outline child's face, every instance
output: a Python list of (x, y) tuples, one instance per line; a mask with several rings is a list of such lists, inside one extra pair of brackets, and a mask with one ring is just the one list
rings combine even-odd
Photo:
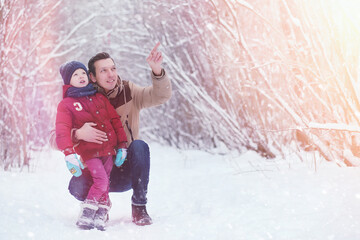
[(74, 87), (78, 87), (78, 88), (87, 86), (89, 82), (89, 81), (88, 77), (86, 73), (83, 69), (79, 68), (73, 73), (70, 81), (70, 85)]

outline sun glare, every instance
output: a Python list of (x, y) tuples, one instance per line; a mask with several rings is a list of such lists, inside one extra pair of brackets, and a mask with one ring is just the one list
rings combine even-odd
[(335, 14), (336, 14), (339, 19), (337, 19), (341, 22), (345, 20), (345, 21), (349, 21), (356, 29), (356, 30), (360, 32), (360, 16), (359, 12), (360, 8), (360, 1), (358, 0), (334, 0), (336, 7), (338, 7)]
[(325, 13), (328, 25), (330, 24), (331, 37), (335, 39), (335, 43), (337, 46), (339, 53), (345, 57), (351, 59), (351, 61), (357, 60), (360, 52), (360, 16), (359, 12), (360, 8), (360, 0), (324, 0), (320, 3)]

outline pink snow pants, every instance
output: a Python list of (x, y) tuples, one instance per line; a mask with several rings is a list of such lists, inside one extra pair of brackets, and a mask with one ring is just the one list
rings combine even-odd
[(94, 158), (86, 161), (86, 164), (91, 175), (93, 180), (93, 183), (88, 193), (86, 200), (93, 201), (100, 204), (111, 206), (111, 203), (109, 197), (109, 190), (110, 180), (109, 182), (110, 175), (113, 165), (113, 156), (106, 156), (104, 157)]

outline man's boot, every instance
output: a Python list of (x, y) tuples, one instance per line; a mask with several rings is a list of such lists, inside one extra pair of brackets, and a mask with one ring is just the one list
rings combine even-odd
[(137, 225), (141, 226), (150, 225), (152, 224), (152, 220), (150, 216), (148, 214), (146, 210), (146, 206), (145, 205), (141, 206), (132, 205), (132, 216), (133, 222)]
[(79, 228), (88, 230), (94, 228), (94, 218), (96, 213), (98, 209), (98, 206), (94, 203), (93, 203), (85, 201), (81, 204), (81, 210), (79, 218), (76, 224)]
[(105, 228), (106, 224), (108, 221), (109, 220), (108, 213), (110, 209), (110, 207), (106, 205), (99, 205), (99, 207), (96, 213), (94, 218), (94, 222), (95, 226), (98, 230), (105, 231)]

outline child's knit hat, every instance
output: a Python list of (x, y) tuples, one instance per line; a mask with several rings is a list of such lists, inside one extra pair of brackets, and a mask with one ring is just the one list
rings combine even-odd
[(84, 70), (89, 76), (88, 71), (84, 64), (80, 63), (82, 62), (75, 61), (71, 61), (71, 62), (64, 63), (60, 68), (60, 73), (63, 79), (65, 85), (70, 85), (70, 81), (73, 73), (78, 69), (80, 68)]

